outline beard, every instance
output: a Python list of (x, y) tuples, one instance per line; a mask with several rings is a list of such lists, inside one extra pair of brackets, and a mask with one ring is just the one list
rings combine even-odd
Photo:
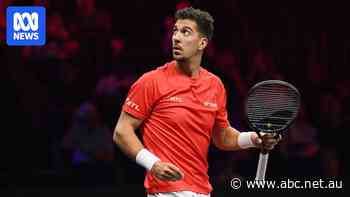
[(188, 59), (182, 56), (178, 57), (180, 56), (173, 56), (173, 59), (179, 63), (180, 64), (186, 64), (188, 61)]
[(172, 55), (174, 60), (178, 61), (179, 62), (184, 62), (188, 59), (182, 55), (184, 54), (180, 54), (178, 53), (173, 51)]
[(173, 59), (180, 62), (183, 62), (187, 59), (182, 56), (177, 56), (173, 55)]

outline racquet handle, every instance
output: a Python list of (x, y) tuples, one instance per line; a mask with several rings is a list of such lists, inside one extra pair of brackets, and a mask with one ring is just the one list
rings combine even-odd
[(266, 167), (267, 167), (269, 153), (265, 152), (264, 154), (264, 152), (260, 152), (258, 165), (257, 168), (256, 176), (255, 180), (265, 180)]

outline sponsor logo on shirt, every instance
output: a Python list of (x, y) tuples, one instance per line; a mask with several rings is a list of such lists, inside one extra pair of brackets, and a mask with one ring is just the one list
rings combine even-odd
[(212, 102), (206, 101), (203, 103), (204, 106), (212, 108), (217, 108), (217, 104)]
[(140, 111), (140, 109), (139, 105), (134, 102), (128, 98), (126, 98), (126, 103), (125, 104), (134, 109), (138, 111)]
[(170, 101), (179, 103), (183, 102), (183, 99), (179, 97), (173, 96), (169, 98)]

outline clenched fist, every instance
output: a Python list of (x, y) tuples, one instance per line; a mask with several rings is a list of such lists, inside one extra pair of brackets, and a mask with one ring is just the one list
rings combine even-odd
[(254, 135), (253, 133), (252, 140), (253, 142), (256, 146), (257, 147), (267, 151), (272, 150), (275, 146), (276, 145), (281, 141), (282, 137), (280, 134), (270, 133), (261, 133), (261, 138), (255, 133)]

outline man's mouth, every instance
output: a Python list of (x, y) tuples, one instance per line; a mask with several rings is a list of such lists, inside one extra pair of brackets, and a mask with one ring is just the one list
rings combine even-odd
[(173, 51), (182, 51), (182, 48), (178, 46), (173, 46)]

